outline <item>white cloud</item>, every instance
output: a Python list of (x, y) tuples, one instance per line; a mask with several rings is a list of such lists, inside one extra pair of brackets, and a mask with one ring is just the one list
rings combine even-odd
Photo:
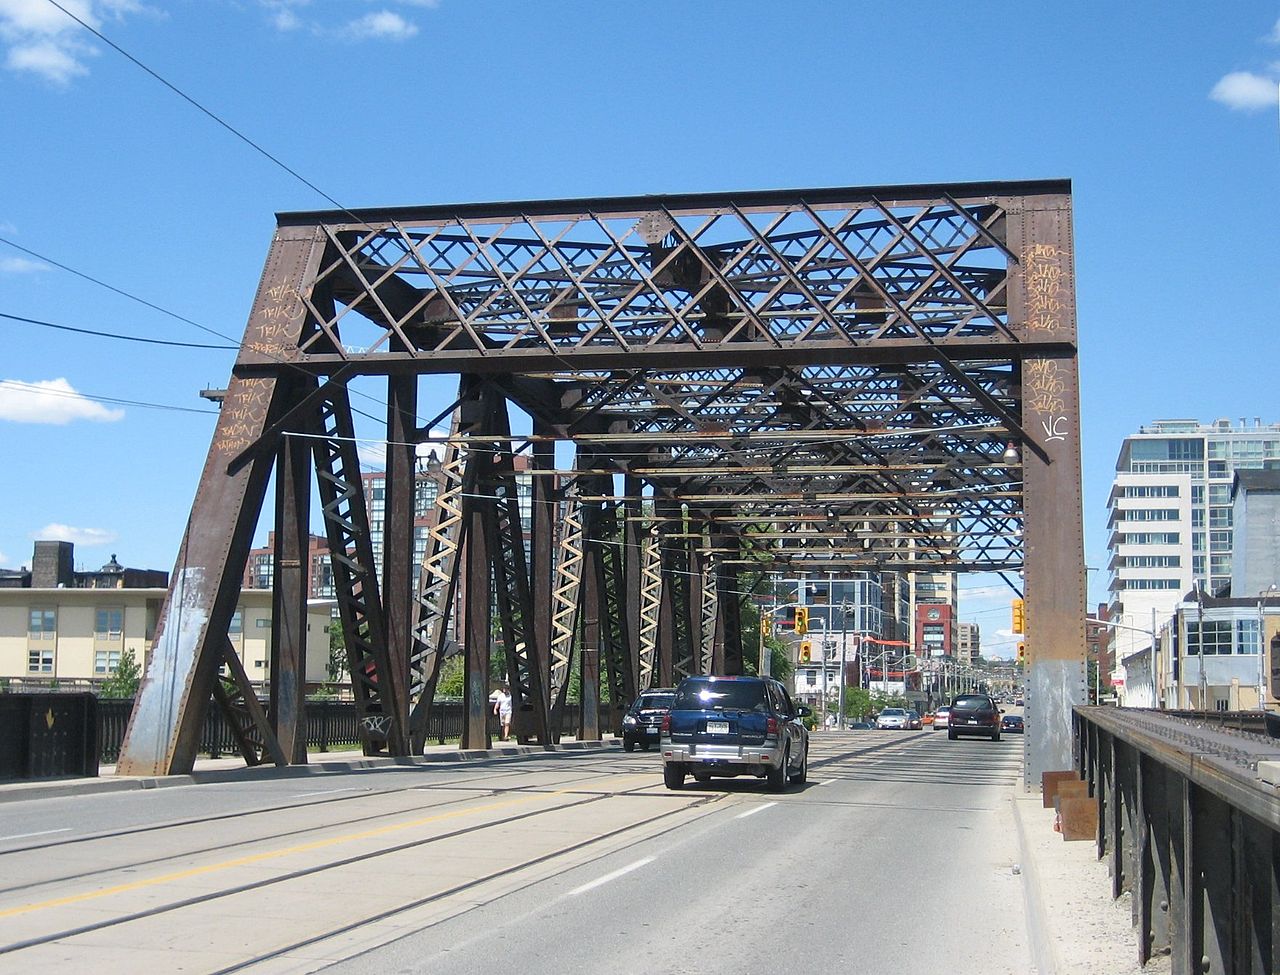
[(1270, 34), (1267, 39), (1272, 43), (1280, 44), (1280, 20), (1277, 20), (1276, 24), (1274, 25)]
[(23, 257), (0, 258), (0, 273), (16, 274), (36, 273), (51, 270), (50, 266), (42, 262)]
[(1220, 79), (1211, 90), (1210, 97), (1234, 110), (1253, 111), (1268, 108), (1278, 102), (1278, 85), (1276, 80), (1249, 72), (1232, 72)]
[(123, 410), (108, 408), (78, 393), (64, 377), (31, 383), (8, 379), (0, 380), (0, 419), (14, 422), (65, 425), (76, 420), (88, 420), (98, 422), (113, 422), (122, 419), (125, 415)]
[[(84, 60), (97, 53), (81, 24), (46, 0), (0, 0), (0, 38), (8, 47), (4, 65), (11, 71), (32, 74), (58, 85), (67, 85), (75, 78), (89, 73)], [(105, 17), (118, 18), (147, 9), (135, 0), (60, 0), (68, 11), (93, 28), (99, 28)]]
[(346, 30), (347, 34), (357, 39), (380, 39), (405, 40), (418, 34), (419, 28), (396, 13), (388, 10), (382, 10), (364, 16), (348, 23)]
[(68, 541), (80, 546), (95, 546), (111, 544), (118, 539), (118, 533), (96, 528), (80, 528), (58, 523), (50, 523), (38, 531), (31, 534), (32, 539), (46, 541)]

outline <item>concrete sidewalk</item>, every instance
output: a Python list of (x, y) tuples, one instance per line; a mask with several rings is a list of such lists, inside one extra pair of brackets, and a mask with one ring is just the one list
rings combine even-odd
[(243, 781), (256, 778), (297, 778), (388, 766), (414, 766), (484, 760), (558, 751), (571, 751), (620, 747), (620, 741), (607, 736), (603, 741), (578, 741), (569, 737), (550, 747), (501, 742), (488, 749), (460, 750), (456, 744), (428, 745), (420, 757), (367, 757), (357, 750), (309, 753), (309, 764), (278, 767), (273, 765), (249, 767), (239, 755), (216, 759), (198, 758), (191, 773), (159, 776), (116, 776), (115, 765), (102, 765), (98, 777), (28, 780), (0, 784), (0, 803), (62, 796), (96, 794), (191, 785), (212, 782)]
[(1109, 975), (1167, 975), (1171, 968), (1168, 956), (1152, 959), (1145, 968), (1139, 965), (1136, 929), (1131, 925), (1131, 898), (1127, 893), (1113, 902), (1110, 895), (1111, 883), (1107, 862), (1097, 858), (1095, 841), (1065, 841), (1054, 828), (1056, 816), (1054, 808), (1044, 808), (1040, 794), (1019, 794), (1012, 799), (1017, 826), (1032, 951), (1039, 975), (1102, 973)]
[[(1036, 962), (1036, 975), (1080, 975), (1105, 972), (1109, 975), (1167, 975), (1170, 969), (1168, 957), (1155, 959), (1144, 968), (1138, 965), (1136, 935), (1130, 921), (1129, 895), (1112, 902), (1107, 864), (1097, 859), (1095, 842), (1066, 842), (1054, 828), (1055, 810), (1044, 808), (1040, 794), (1017, 794), (1011, 800), (1018, 838), (1032, 955)], [(422, 756), (408, 758), (366, 757), (355, 750), (314, 754), (309, 765), (247, 768), (239, 757), (199, 760), (190, 774), (149, 777), (115, 777), (113, 766), (104, 766), (99, 777), (24, 782), (0, 784), (0, 803), (54, 797), (126, 791), (264, 778), (300, 778), (360, 769), (490, 760), (546, 753), (541, 746), (500, 743), (489, 749), (462, 751), (454, 745), (431, 745)], [(620, 741), (609, 736), (602, 741), (563, 740), (554, 750), (588, 750), (620, 748)]]

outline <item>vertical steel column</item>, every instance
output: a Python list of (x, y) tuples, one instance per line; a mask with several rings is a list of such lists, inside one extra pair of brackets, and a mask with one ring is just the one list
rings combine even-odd
[(1169, 796), (1169, 774), (1160, 764), (1144, 756), (1140, 758), (1142, 774), (1141, 798), (1146, 822), (1148, 855), (1142, 864), (1138, 927), (1139, 937), (1139, 962), (1144, 965), (1152, 957), (1168, 953), (1170, 946), (1170, 913), (1172, 877), (1170, 811), (1167, 807)]
[(1229, 805), (1206, 790), (1190, 784), (1190, 846), (1192, 860), (1190, 896), (1192, 917), (1190, 947), (1191, 971), (1211, 973), (1235, 973), (1241, 970), (1233, 965), (1233, 934), (1235, 908), (1239, 907), (1235, 895), (1236, 862), (1233, 852)]
[(270, 712), (272, 724), (283, 753), (291, 764), (305, 764), (307, 759), (305, 698), (306, 686), (306, 658), (310, 523), (311, 447), (305, 440), (287, 435), (282, 441), (278, 455), (276, 483), (275, 542), (272, 603), (272, 630), (270, 680)]
[[(534, 441), (532, 451), (531, 493), (530, 586), (533, 609), (533, 625), (537, 646), (548, 649), (543, 656), (542, 685), (546, 690), (546, 706), (549, 721), (556, 704), (552, 674), (553, 666), (551, 649), (553, 639), (552, 626), (553, 585), (557, 514), (559, 506), (555, 484), (555, 443), (538, 438), (548, 436), (551, 429), (549, 425), (535, 418), (533, 422)], [(549, 727), (554, 740), (559, 740), (559, 725), (552, 720)]]
[[(730, 675), (740, 675), (744, 673), (744, 665), (741, 626), (742, 599), (736, 565), (728, 565), (722, 556), (713, 559), (716, 595), (715, 651), (723, 669), (719, 672)], [(727, 533), (713, 531), (711, 537), (712, 551), (723, 551), (728, 548), (733, 540)]]
[[(1085, 617), (1085, 577), (1083, 551), (1078, 364), (1074, 354), (1055, 358), (1029, 358), (1021, 360), (1022, 428), (1035, 443), (1021, 443), (1026, 590), (1025, 602), (1028, 667), (1027, 718), (1035, 733), (1024, 736), (1024, 784), (1028, 790), (1039, 788), (1043, 772), (1070, 768), (1071, 708), (1087, 701)], [(1008, 244), (1018, 258), (1009, 273), (1009, 315), (1016, 334), (1035, 341), (1076, 342), (1074, 271), (1072, 264), (1070, 196), (1038, 197), (1031, 208), (1009, 212)]]
[(416, 492), (417, 378), (412, 376), (393, 376), (388, 378), (386, 463), (382, 565), (382, 595), (387, 631), (387, 644), (396, 701), (403, 703), (407, 728), (411, 697), (410, 660), (412, 652), (414, 527), (416, 511)]
[[(464, 676), (465, 710), (461, 747), (465, 749), (480, 749), (490, 747), (489, 722), (490, 647), (492, 619), (492, 593), (489, 544), (489, 535), (485, 527), (490, 500), (472, 495), (463, 499), (463, 519), (466, 535), (463, 561), (465, 568), (464, 602), (465, 648)], [(488, 459), (471, 452), (467, 461), (466, 483), (478, 484), (482, 480), (473, 474), (475, 465), (483, 464)], [(463, 409), (476, 404), (464, 403)]]
[[(598, 544), (589, 537), (591, 532), (585, 531), (588, 538), (584, 540), (581, 585), (582, 639), (580, 658), (580, 692), (581, 710), (579, 730), (579, 739), (585, 741), (601, 741), (600, 703), (600, 644), (601, 638), (600, 605), (600, 577)], [(584, 527), (591, 522), (584, 520)]]

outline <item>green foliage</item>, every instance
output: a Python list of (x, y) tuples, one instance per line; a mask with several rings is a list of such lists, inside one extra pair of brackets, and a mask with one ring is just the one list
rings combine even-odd
[(308, 695), (307, 698), (314, 701), (332, 701), (337, 699), (337, 693), (334, 687), (327, 683), (322, 685)]
[(847, 717), (859, 720), (870, 714), (873, 709), (872, 694), (867, 690), (860, 687), (846, 687), (844, 697), (844, 712)]
[(330, 647), (327, 668), (327, 679), (329, 683), (339, 683), (348, 677), (345, 643), (340, 620), (334, 619), (329, 626)]
[(126, 649), (122, 654), (116, 669), (104, 682), (101, 689), (101, 696), (109, 698), (130, 698), (135, 696), (142, 677), (141, 668), (136, 659), (132, 649)]
[(911, 706), (901, 694), (888, 695), (880, 690), (870, 692), (871, 708), (874, 712), (878, 713), (887, 707), (910, 708)]
[(463, 654), (459, 653), (445, 659), (441, 665), (435, 692), (437, 697), (460, 698), (464, 697), (464, 659)]

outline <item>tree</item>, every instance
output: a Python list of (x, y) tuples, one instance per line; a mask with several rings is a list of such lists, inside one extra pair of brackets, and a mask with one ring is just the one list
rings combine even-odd
[(340, 620), (334, 619), (328, 627), (330, 640), (329, 653), (327, 668), (327, 678), (329, 683), (338, 683), (348, 676), (345, 646), (345, 641)]
[(125, 649), (116, 668), (102, 685), (101, 696), (109, 698), (130, 698), (136, 695), (141, 679), (141, 668), (136, 659), (132, 649)]
[(870, 714), (872, 710), (872, 697), (869, 691), (860, 687), (845, 687), (845, 715), (856, 720), (861, 719)]

